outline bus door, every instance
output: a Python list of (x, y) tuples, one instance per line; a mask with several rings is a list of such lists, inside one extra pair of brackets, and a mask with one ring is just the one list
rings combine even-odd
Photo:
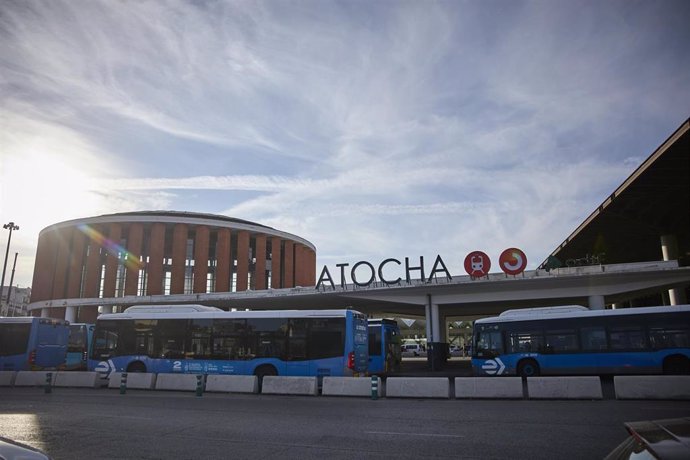
[(247, 374), (247, 362), (246, 321), (243, 319), (216, 319), (213, 323), (213, 328), (211, 354), (211, 359), (218, 369), (218, 373), (223, 374)]
[(379, 323), (374, 323), (369, 325), (368, 330), (368, 347), (369, 361), (368, 372), (372, 375), (386, 372), (384, 343), (382, 339), (382, 331), (386, 327)]
[(287, 374), (295, 376), (307, 376), (316, 374), (315, 365), (312, 365), (308, 358), (307, 347), (307, 337), (308, 333), (309, 319), (305, 318), (295, 318), (289, 320), (288, 327), (287, 353), (286, 358)]
[(87, 327), (83, 324), (70, 324), (69, 329), (69, 337), (66, 361), (66, 369), (71, 370), (79, 370), (86, 369), (87, 353), (88, 342), (87, 335)]
[(255, 370), (262, 366), (272, 366), (277, 371), (278, 375), (286, 375), (285, 352), (287, 333), (287, 318), (263, 318), (255, 319), (251, 318), (247, 320), (247, 329), (248, 337), (247, 344), (248, 358), (254, 360), (253, 365)]
[(384, 342), (383, 344), (386, 364), (385, 369), (386, 372), (394, 372), (399, 371), (401, 364), (401, 343), (400, 332), (397, 326), (384, 325)]

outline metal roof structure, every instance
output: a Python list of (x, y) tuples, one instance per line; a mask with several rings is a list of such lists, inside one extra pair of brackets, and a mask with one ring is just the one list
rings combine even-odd
[(441, 278), (436, 281), (415, 280), (394, 285), (379, 284), (361, 288), (353, 284), (318, 290), (313, 287), (301, 287), (242, 292), (143, 296), (129, 296), (105, 299), (96, 298), (86, 299), (50, 300), (31, 304), (30, 309), (93, 306), (104, 304), (115, 306), (179, 304), (200, 304), (228, 309), (326, 309), (350, 307), (368, 314), (381, 314), (407, 317), (424, 316), (424, 307), (430, 301), (440, 306), (447, 317), (472, 317), (498, 314), (506, 309), (569, 304), (587, 305), (589, 296), (605, 296), (609, 302), (620, 302), (668, 288), (690, 283), (690, 267), (679, 268), (676, 261), (648, 263), (592, 266), (530, 271), (518, 276), (508, 276), (504, 274), (491, 274), (484, 278), (478, 279), (467, 276), (456, 276), (451, 279)]
[(690, 119), (688, 119), (664, 142), (609, 196), (550, 254), (563, 262), (573, 259), (580, 259), (593, 254), (605, 253), (605, 263), (625, 263), (662, 260), (660, 239), (662, 235), (675, 235), (678, 243), (678, 259), (681, 266), (690, 266)]

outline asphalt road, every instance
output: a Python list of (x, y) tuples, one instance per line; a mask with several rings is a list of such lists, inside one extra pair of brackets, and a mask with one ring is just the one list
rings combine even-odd
[(656, 401), (499, 401), (380, 399), (353, 398), (207, 394), (197, 398), (194, 393), (129, 391), (123, 396), (116, 390), (54, 389), (52, 394), (45, 394), (41, 388), (0, 388), (0, 435), (41, 449), (56, 459), (186, 459), (241, 458), (263, 459), (442, 458), (586, 459), (601, 458), (626, 437), (623, 421), (668, 418), (690, 415), (690, 402)]

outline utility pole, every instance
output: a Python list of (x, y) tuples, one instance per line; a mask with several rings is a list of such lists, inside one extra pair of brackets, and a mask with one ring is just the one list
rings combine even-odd
[(13, 229), (14, 230), (19, 230), (19, 226), (17, 226), (14, 222), (10, 222), (3, 225), (3, 229), (9, 229), (9, 234), (6, 251), (1, 279), (0, 280), (0, 306), (2, 303), (2, 294), (4, 286), (4, 282), (8, 257), (11, 239)]
[(13, 281), (15, 272), (16, 264), (17, 260), (18, 252), (15, 252), (15, 255), (12, 270), (10, 281), (8, 287), (8, 292), (6, 302), (7, 300), (8, 308), (8, 316), (15, 316), (14, 314), (10, 314), (10, 303), (11, 293), (13, 285)]

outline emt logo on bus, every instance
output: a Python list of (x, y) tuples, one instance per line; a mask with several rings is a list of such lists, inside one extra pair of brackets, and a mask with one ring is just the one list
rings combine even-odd
[(107, 361), (103, 361), (99, 362), (97, 366), (95, 367), (94, 371), (104, 375), (106, 378), (110, 376), (110, 374), (116, 370), (116, 367), (111, 359)]
[(505, 366), (503, 362), (498, 358), (488, 360), (482, 365), (482, 369), (489, 375), (500, 375), (505, 371)]

